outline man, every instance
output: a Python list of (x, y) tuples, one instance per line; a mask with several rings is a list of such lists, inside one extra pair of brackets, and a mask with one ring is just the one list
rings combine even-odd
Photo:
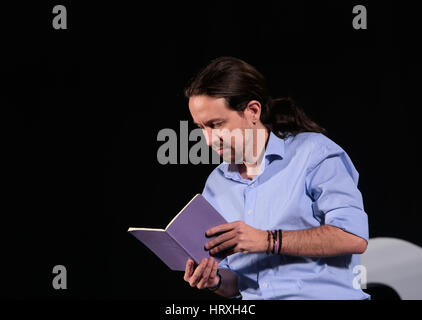
[(203, 131), (209, 145), (221, 155), (224, 161), (209, 176), (202, 194), (226, 219), (229, 223), (212, 228), (206, 232), (208, 236), (218, 235), (205, 245), (212, 255), (222, 251), (226, 257), (219, 263), (212, 257), (202, 260), (198, 266), (190, 258), (187, 262), (184, 278), (191, 286), (201, 289), (207, 288), (224, 297), (248, 299), (370, 299), (356, 284), (353, 268), (360, 264), (360, 255), (366, 250), (368, 238), (368, 224), (361, 194), (357, 187), (359, 175), (345, 151), (325, 135), (326, 131), (308, 118), (303, 111), (289, 99), (271, 99), (263, 76), (254, 68), (242, 60), (224, 56), (213, 61), (198, 74), (185, 91), (193, 120)]

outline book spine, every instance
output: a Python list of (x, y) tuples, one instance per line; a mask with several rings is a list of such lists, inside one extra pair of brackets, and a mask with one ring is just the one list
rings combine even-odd
[(182, 244), (175, 239), (167, 229), (165, 232), (182, 248), (184, 250), (188, 257), (192, 258), (195, 262), (199, 264), (195, 259)]

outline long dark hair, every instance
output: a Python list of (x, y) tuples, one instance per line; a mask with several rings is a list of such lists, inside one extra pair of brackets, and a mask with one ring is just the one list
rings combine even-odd
[(193, 78), (184, 92), (186, 98), (197, 95), (205, 95), (217, 98), (224, 98), (230, 108), (239, 112), (243, 112), (247, 105), (252, 100), (258, 100), (261, 104), (261, 122), (269, 127), (272, 132), (282, 138), (302, 132), (316, 132), (326, 134), (326, 130), (311, 120), (299, 106), (289, 97), (273, 99), (271, 97), (264, 76), (252, 66), (242, 60), (232, 57), (221, 57), (213, 60)]

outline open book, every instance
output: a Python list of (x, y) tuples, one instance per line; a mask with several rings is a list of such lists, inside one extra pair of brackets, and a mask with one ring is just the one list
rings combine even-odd
[[(207, 258), (211, 256), (204, 247), (206, 243), (215, 237), (208, 237), (204, 234), (207, 230), (215, 226), (228, 223), (217, 211), (201, 194), (197, 194), (173, 219), (164, 229), (138, 228), (129, 228), (128, 231), (158, 256), (170, 269), (184, 272), (187, 260), (190, 256), (198, 265), (203, 258)], [(221, 253), (213, 256), (216, 261), (221, 261), (222, 257)]]

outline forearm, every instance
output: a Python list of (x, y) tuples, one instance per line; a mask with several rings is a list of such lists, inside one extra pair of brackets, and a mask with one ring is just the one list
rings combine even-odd
[[(325, 225), (304, 230), (286, 231), (282, 231), (282, 245), (281, 254), (309, 257), (325, 257), (352, 254), (362, 254), (366, 249), (367, 243), (365, 239), (331, 225)], [(265, 230), (257, 229), (246, 224), (242, 221), (236, 221), (234, 222), (225, 224), (211, 228), (207, 232), (207, 236), (211, 236), (215, 234), (220, 234), (215, 238), (206, 243), (205, 248), (212, 255), (225, 251), (227, 256), (238, 252), (249, 253), (265, 252), (268, 250), (273, 251), (274, 242), (271, 238), (268, 243), (268, 236), (272, 236)]]
[(346, 232), (339, 228), (328, 225), (324, 225), (322, 226), (304, 230), (290, 231), (282, 231), (282, 247), (281, 251), (283, 254), (308, 257), (325, 257), (349, 254), (359, 254), (364, 252), (366, 248), (366, 241), (363, 239), (352, 234)]
[(220, 267), (219, 271), (221, 275), (221, 285), (219, 289), (213, 292), (224, 297), (233, 297), (239, 294), (237, 279), (237, 278), (236, 274), (231, 271), (227, 269), (221, 269)]

